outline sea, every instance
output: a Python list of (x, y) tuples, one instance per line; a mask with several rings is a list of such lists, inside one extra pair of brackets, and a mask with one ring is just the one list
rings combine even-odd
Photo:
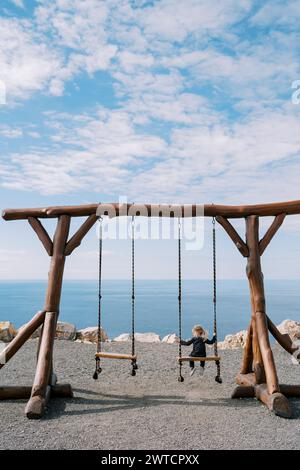
[[(135, 286), (136, 332), (155, 332), (162, 337), (170, 333), (176, 333), (178, 329), (178, 283), (174, 280), (137, 280)], [(10, 320), (16, 328), (29, 321), (33, 314), (43, 307), (46, 285), (46, 281), (0, 281), (0, 321)], [(247, 280), (220, 280), (218, 284), (217, 297), (218, 336), (220, 341), (227, 335), (246, 329), (249, 323), (251, 312)], [(60, 320), (75, 324), (78, 329), (96, 325), (98, 314), (98, 288), (97, 281), (64, 281), (60, 313)], [(113, 338), (122, 333), (130, 332), (131, 324), (131, 282), (126, 280), (103, 280), (102, 285), (102, 324), (109, 337)], [(182, 286), (182, 319), (183, 337), (190, 337), (193, 325), (201, 324), (212, 333), (213, 325), (212, 281), (200, 280), (184, 280)], [(268, 314), (276, 325), (289, 318), (300, 322), (300, 280), (268, 280), (265, 285)]]

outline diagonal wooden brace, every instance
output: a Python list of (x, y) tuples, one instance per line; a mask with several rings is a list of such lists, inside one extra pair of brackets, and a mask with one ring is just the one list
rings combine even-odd
[(43, 324), (45, 317), (45, 311), (40, 311), (20, 330), (16, 336), (1, 353), (0, 358), (0, 369), (9, 361), (31, 336), (35, 332), (37, 328)]
[(262, 239), (260, 240), (259, 245), (259, 252), (261, 256), (263, 256), (262, 255), (269, 244), (274, 237), (281, 226), (286, 216), (286, 214), (281, 214), (276, 216), (273, 222)]
[(219, 224), (223, 227), (240, 252), (244, 257), (248, 257), (249, 255), (249, 251), (247, 246), (235, 229), (227, 219), (221, 216), (217, 216), (216, 219)]
[(42, 243), (49, 256), (52, 256), (53, 252), (53, 244), (51, 239), (49, 235), (45, 229), (42, 224), (37, 218), (33, 217), (28, 217), (28, 221), (30, 225), (36, 233), (39, 239)]
[(70, 239), (67, 244), (65, 250), (65, 255), (67, 256), (71, 254), (74, 250), (76, 248), (80, 245), (82, 240), (88, 232), (91, 229), (98, 219), (98, 215), (92, 214), (86, 220), (77, 231)]

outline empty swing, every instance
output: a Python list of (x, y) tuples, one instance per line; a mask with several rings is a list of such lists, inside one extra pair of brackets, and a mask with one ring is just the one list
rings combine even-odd
[(102, 265), (103, 243), (103, 227), (102, 225), (103, 221), (102, 217), (99, 217), (99, 249), (98, 272), (98, 318), (97, 341), (97, 350), (95, 355), (96, 365), (93, 377), (96, 381), (98, 379), (98, 375), (102, 372), (101, 363), (101, 359), (106, 359), (127, 360), (131, 361), (131, 375), (135, 376), (138, 368), (137, 361), (137, 357), (135, 353), (135, 242), (134, 219), (133, 215), (131, 223), (132, 227), (132, 234), (131, 253), (132, 257), (131, 262), (131, 283), (132, 287), (131, 304), (131, 354), (121, 354), (102, 351)]
[(214, 336), (216, 337), (216, 341), (214, 344), (214, 355), (212, 356), (200, 357), (182, 356), (182, 347), (181, 343), (182, 337), (182, 281), (181, 258), (181, 222), (178, 218), (178, 325), (179, 347), (178, 356), (179, 372), (178, 381), (183, 383), (184, 379), (182, 372), (182, 367), (183, 363), (191, 360), (198, 362), (204, 362), (208, 361), (215, 362), (217, 369), (217, 374), (215, 378), (215, 381), (220, 384), (222, 383), (220, 364), (220, 357), (218, 354), (217, 329), (217, 275), (216, 244), (216, 222), (214, 216), (212, 222), (213, 228), (213, 232), (212, 236), (213, 244), (213, 316), (213, 324)]

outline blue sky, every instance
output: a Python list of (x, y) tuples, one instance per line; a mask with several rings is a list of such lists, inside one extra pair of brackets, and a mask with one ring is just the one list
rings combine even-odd
[[(0, 0), (0, 82), (6, 87), (6, 103), (0, 105), (0, 185), (1, 207), (41, 206), (118, 200), (120, 195), (137, 202), (180, 202), (251, 203), (299, 199), (300, 105), (292, 102), (292, 83), (300, 79), (299, 61), (300, 37), (300, 2), (291, 0), (256, 1), (246, 0), (163, 0), (159, 1), (99, 0)], [(48, 260), (25, 222), (6, 223), (1, 221), (0, 278), (46, 278)], [(297, 278), (299, 274), (299, 217), (290, 217), (265, 257), (266, 276), (277, 278)], [(141, 259), (137, 274), (142, 278), (176, 277), (175, 243), (153, 241), (140, 243)], [(96, 239), (93, 231), (78, 252), (67, 262), (67, 278), (93, 278), (96, 272)], [(238, 278), (244, 276), (244, 262), (220, 230), (220, 278)], [(106, 244), (107, 278), (129, 277), (127, 243), (110, 241)], [(185, 253), (185, 275), (190, 278), (207, 278), (210, 268), (210, 222), (207, 222), (207, 243), (200, 254)]]

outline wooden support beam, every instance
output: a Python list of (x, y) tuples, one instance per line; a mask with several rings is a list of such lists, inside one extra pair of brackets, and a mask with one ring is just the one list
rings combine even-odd
[[(251, 325), (250, 325), (252, 333), (251, 342), (248, 346), (249, 350), (249, 354), (252, 355), (252, 362), (251, 367), (249, 366), (248, 371), (244, 370), (243, 373), (251, 372), (253, 371), (256, 379), (256, 383), (264, 383), (266, 380), (264, 366), (259, 344), (258, 339), (256, 320), (255, 304), (253, 292), (250, 286), (251, 311)], [(245, 356), (246, 352), (245, 350), (244, 354)]]
[(265, 384), (255, 385), (255, 394), (256, 398), (266, 405), (270, 411), (274, 412), (278, 416), (286, 418), (292, 418), (292, 411), (288, 400), (280, 391), (270, 394), (268, 390), (268, 386)]
[(25, 409), (26, 416), (31, 419), (39, 418), (43, 415), (46, 406), (51, 395), (51, 385), (53, 353), (53, 347), (59, 308), (65, 260), (65, 249), (68, 237), (70, 225), (70, 217), (64, 215), (59, 217), (58, 223), (53, 242), (53, 255), (51, 261), (49, 276), (48, 287), (46, 295), (45, 308), (46, 312), (40, 346), (35, 377), (29, 401)]
[(255, 387), (253, 386), (238, 385), (234, 390), (231, 396), (232, 399), (251, 398), (255, 398)]
[(266, 382), (265, 370), (262, 356), (258, 339), (258, 334), (256, 320), (255, 303), (253, 298), (253, 294), (251, 291), (252, 320), (252, 327), (253, 331), (252, 338), (252, 343), (253, 365), (253, 370), (258, 384)]
[(246, 222), (246, 229), (247, 245), (249, 249), (249, 254), (247, 268), (247, 274), (249, 281), (250, 289), (252, 298), (255, 323), (258, 343), (262, 358), (268, 389), (268, 393), (271, 394), (279, 392), (279, 386), (275, 363), (269, 340), (268, 329), (266, 313), (263, 276), (261, 268), (261, 265), (259, 249), (259, 220), (257, 216), (248, 216)]
[[(176, 207), (182, 212), (182, 216), (195, 217), (202, 214), (206, 217), (212, 217), (221, 216), (225, 218), (244, 218), (251, 215), (264, 216), (276, 216), (282, 214), (290, 215), (295, 214), (300, 214), (300, 200), (266, 204), (231, 206), (214, 204), (196, 205), (198, 204), (180, 205), (177, 206), (165, 204), (158, 205), (144, 204), (128, 204), (110, 203), (100, 204), (100, 212), (102, 208), (106, 208), (111, 207), (114, 212), (116, 217), (123, 215), (127, 215), (131, 210), (137, 211), (139, 206), (141, 215), (149, 217), (153, 216), (153, 212), (160, 217), (177, 217), (177, 209), (168, 213), (168, 209)], [(17, 220), (28, 219), (28, 217), (45, 218), (54, 218), (63, 215), (68, 215), (74, 217), (83, 217), (95, 214), (99, 207), (99, 204), (87, 204), (89, 205), (67, 206), (58, 206), (43, 208), (5, 209), (2, 215), (5, 220)]]
[(286, 216), (286, 214), (281, 214), (276, 216), (273, 222), (262, 239), (260, 240), (259, 245), (259, 251), (261, 256), (262, 256), (265, 250), (283, 223), (284, 220)]
[[(257, 384), (252, 384), (254, 385), (238, 385), (235, 389), (232, 395), (232, 398), (253, 398), (255, 395), (255, 388)], [(280, 391), (280, 393), (286, 396), (286, 397), (295, 398), (299, 398), (300, 396), (300, 385), (281, 384), (279, 385)], [(265, 389), (266, 385), (264, 384), (263, 384)]]
[(300, 385), (282, 384), (280, 384), (280, 392), (286, 396), (289, 397), (300, 397)]
[(288, 334), (282, 334), (268, 316), (267, 317), (267, 322), (269, 330), (272, 335), (280, 345), (282, 348), (286, 350), (289, 354), (294, 355), (296, 351), (299, 351), (299, 355), (296, 355), (296, 359), (300, 360), (300, 351), (299, 347), (294, 344), (292, 340)]
[(52, 352), (56, 328), (57, 316), (57, 312), (46, 312), (44, 324), (44, 328), (37, 365), (35, 377), (31, 393), (31, 397), (26, 407), (25, 412), (28, 418), (39, 418), (43, 413), (49, 398), (50, 397), (48, 388), (51, 388), (49, 384), (52, 362)]
[[(241, 371), (236, 378), (238, 385), (233, 392), (232, 398), (256, 398), (266, 405), (270, 411), (281, 417), (288, 418), (292, 417), (292, 410), (286, 397), (293, 396), (300, 397), (300, 386), (279, 384), (273, 354), (270, 345), (268, 331), (272, 333), (282, 347), (293, 355), (297, 350), (288, 335), (282, 335), (266, 314), (263, 274), (261, 268), (261, 255), (284, 220), (284, 216), (280, 215), (273, 223), (262, 242), (259, 242), (259, 220), (257, 216), (250, 215), (246, 221), (246, 240), (249, 253), (247, 267), (247, 274), (250, 288), (252, 312), (252, 317), (248, 332)], [(253, 372), (250, 372), (251, 359), (253, 359)]]
[(247, 374), (252, 372), (253, 370), (253, 352), (252, 345), (253, 337), (253, 333), (252, 320), (248, 328), (246, 341), (243, 353), (243, 358), (242, 365), (240, 373), (243, 374)]
[(65, 249), (65, 255), (67, 256), (71, 254), (74, 250), (76, 248), (80, 245), (83, 239), (88, 232), (94, 225), (98, 219), (98, 215), (92, 214), (87, 219), (81, 226), (68, 242)]
[[(28, 399), (31, 396), (32, 388), (31, 386), (0, 386), (0, 400)], [(51, 387), (51, 397), (60, 398), (73, 398), (73, 392), (72, 388), (70, 384), (57, 384)]]
[(223, 227), (235, 245), (244, 257), (248, 257), (249, 255), (249, 251), (247, 246), (235, 229), (230, 223), (227, 219), (221, 216), (217, 216), (216, 219), (219, 224)]
[(36, 330), (37, 328), (43, 324), (45, 317), (45, 311), (39, 311), (18, 333), (15, 337), (0, 354), (0, 369), (5, 365), (24, 344), (32, 335)]
[(257, 384), (255, 374), (253, 373), (250, 373), (246, 374), (238, 374), (236, 378), (236, 382), (238, 385), (245, 386), (253, 386)]
[(300, 385), (291, 385), (279, 384), (280, 392), (269, 394), (267, 388), (267, 384), (261, 384), (259, 385), (246, 385), (238, 385), (233, 392), (231, 396), (234, 399), (255, 398), (260, 401), (268, 407), (268, 409), (278, 416), (283, 417), (288, 419), (292, 417), (292, 410), (287, 398), (288, 397), (300, 397)]
[(42, 243), (49, 256), (52, 256), (53, 252), (53, 244), (51, 239), (47, 232), (41, 223), (37, 218), (33, 217), (28, 217), (28, 221), (30, 225), (36, 233), (39, 239)]
[(45, 307), (44, 310), (48, 312), (57, 312), (59, 308), (63, 276), (65, 261), (65, 249), (70, 227), (70, 217), (63, 215), (59, 219), (53, 242), (53, 255), (51, 261), (49, 276), (48, 287), (46, 295)]

